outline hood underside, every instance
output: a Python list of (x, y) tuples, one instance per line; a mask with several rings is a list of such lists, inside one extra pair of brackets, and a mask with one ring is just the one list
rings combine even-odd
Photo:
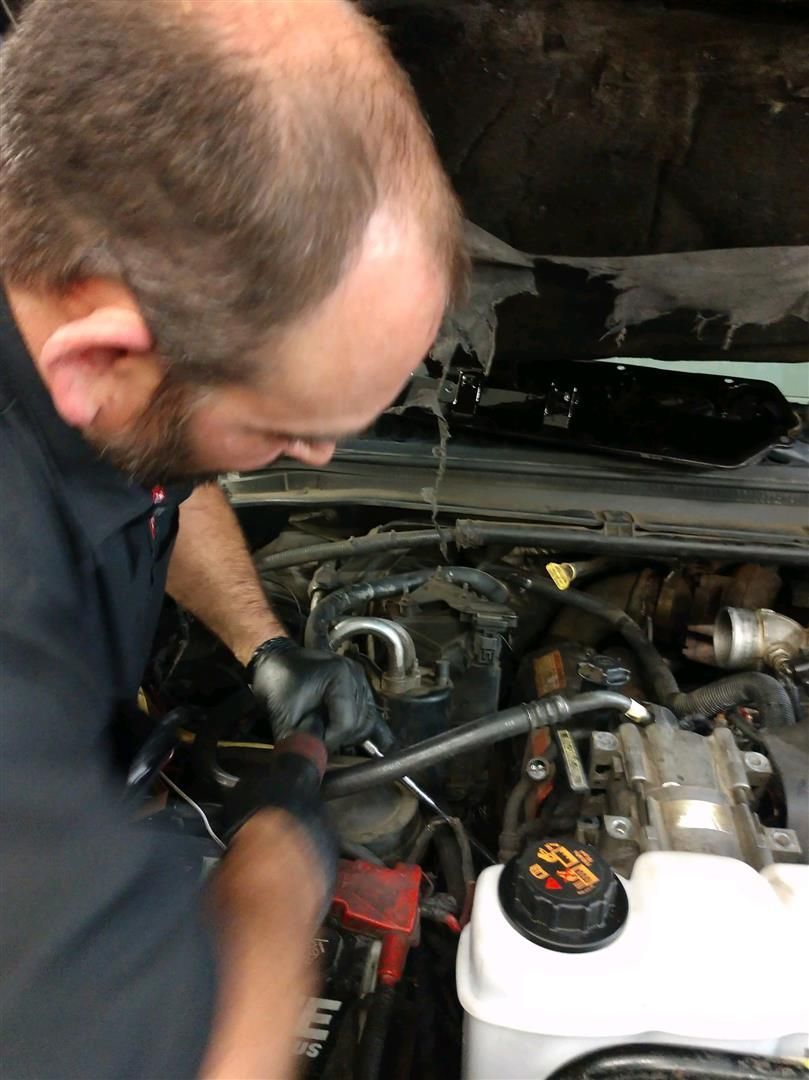
[(494, 357), (498, 307), (504, 316), (499, 348), (511, 357), (532, 357), (537, 360), (590, 359), (620, 356), (683, 359), (696, 356), (763, 360), (809, 360), (809, 246), (754, 248), (595, 258), (533, 255), (515, 249), (475, 225), (467, 223), (467, 243), (475, 264), (468, 303), (448, 319), (432, 355), (443, 363), (450, 363), (459, 348), (490, 374)]

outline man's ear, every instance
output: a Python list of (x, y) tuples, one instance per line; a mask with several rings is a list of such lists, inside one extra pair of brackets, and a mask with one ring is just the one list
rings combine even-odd
[(126, 420), (147, 403), (161, 377), (160, 365), (152, 353), (153, 341), (150, 331), (139, 312), (123, 306), (109, 306), (96, 309), (88, 315), (63, 324), (46, 340), (39, 357), (40, 373), (50, 392), (56, 409), (68, 424), (81, 429), (90, 428), (102, 412), (110, 413), (113, 423)]

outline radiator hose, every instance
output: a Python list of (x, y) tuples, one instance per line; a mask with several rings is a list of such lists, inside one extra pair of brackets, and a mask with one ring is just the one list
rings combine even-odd
[(574, 717), (589, 712), (605, 709), (613, 709), (636, 721), (644, 722), (650, 719), (647, 709), (631, 698), (613, 691), (597, 690), (570, 699), (558, 694), (519, 705), (468, 723), (372, 761), (340, 769), (326, 775), (322, 788), (323, 797), (329, 799), (355, 793), (383, 783), (395, 781), (408, 774), (434, 765), (457, 755), (476, 750), (539, 728), (564, 724)]

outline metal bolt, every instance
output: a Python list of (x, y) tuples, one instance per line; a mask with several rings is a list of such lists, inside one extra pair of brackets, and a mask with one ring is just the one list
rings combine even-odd
[(615, 816), (605, 817), (605, 827), (608, 834), (614, 838), (623, 839), (628, 838), (632, 833), (632, 824), (630, 820), (624, 817)]
[(752, 752), (745, 753), (744, 758), (747, 769), (753, 772), (769, 772), (770, 768), (770, 764), (767, 758), (762, 753)]
[(529, 760), (525, 767), (525, 772), (528, 778), (535, 782), (540, 782), (546, 780), (549, 774), (549, 767), (547, 762), (544, 758), (538, 757)]
[(608, 732), (595, 731), (592, 737), (594, 747), (600, 750), (607, 751), (614, 751), (618, 749), (618, 739), (612, 734)]

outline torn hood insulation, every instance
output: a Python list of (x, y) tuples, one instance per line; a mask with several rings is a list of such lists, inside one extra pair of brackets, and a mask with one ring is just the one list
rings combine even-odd
[[(387, 433), (397, 439), (405, 430), (404, 425), (437, 431), (437, 480), (426, 499), (434, 504), (446, 465), (448, 439), (460, 435), (491, 445), (533, 445), (643, 459), (701, 468), (737, 468), (765, 458), (775, 448), (801, 441), (802, 420), (777, 387), (762, 380), (711, 373), (711, 360), (754, 356), (756, 360), (809, 360), (809, 247), (780, 247), (601, 258), (532, 255), (515, 248), (468, 222), (467, 243), (474, 265), (467, 303), (446, 318), (425, 375), (413, 381), (405, 398), (387, 413)], [(703, 373), (614, 364), (594, 366), (582, 361), (625, 357), (688, 359), (701, 352), (706, 359)]]
[(474, 264), (467, 304), (447, 318), (432, 356), (444, 365), (458, 359), (458, 349), (489, 375), (497, 351), (512, 358), (552, 361), (568, 359), (585, 360), (612, 357), (652, 357), (675, 360), (698, 358), (809, 362), (809, 246), (752, 248), (608, 258), (531, 255), (516, 249), (469, 222), (466, 239)]

